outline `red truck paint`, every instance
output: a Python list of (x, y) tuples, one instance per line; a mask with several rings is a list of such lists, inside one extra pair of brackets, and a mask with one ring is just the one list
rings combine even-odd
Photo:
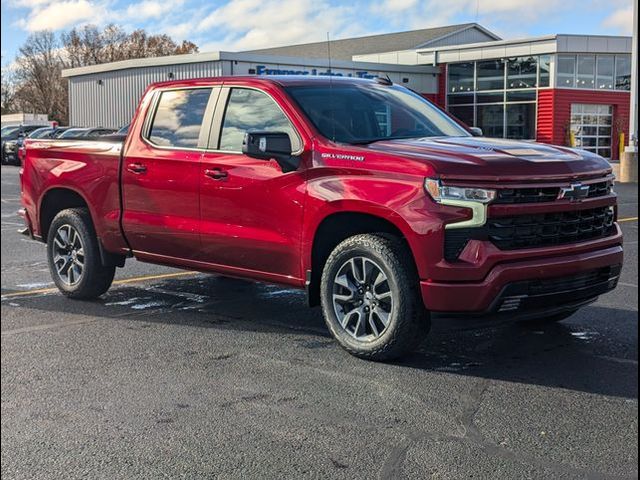
[[(622, 236), (618, 226), (612, 235), (592, 241), (548, 247), (502, 251), (489, 242), (472, 240), (455, 263), (442, 258), (446, 224), (469, 219), (469, 209), (436, 204), (424, 191), (424, 179), (438, 177), (446, 184), (505, 189), (539, 186), (567, 186), (576, 181), (589, 182), (611, 176), (611, 169), (602, 158), (561, 147), (474, 137), (382, 141), (366, 146), (336, 144), (321, 136), (283, 87), (328, 82), (322, 78), (256, 78), (231, 77), (173, 82), (153, 85), (145, 93), (124, 143), (68, 141), (28, 141), (22, 180), (22, 197), (27, 225), (35, 237), (43, 237), (41, 210), (48, 194), (59, 188), (75, 192), (85, 200), (105, 252), (133, 256), (144, 261), (283, 284), (304, 289), (313, 268), (313, 248), (320, 226), (334, 215), (359, 212), (388, 222), (406, 239), (416, 265), (425, 307), (436, 312), (485, 312), (506, 284), (523, 280), (565, 276), (622, 263)], [(277, 102), (297, 130), (304, 146), (299, 170), (284, 174), (278, 164), (235, 154), (213, 151), (156, 149), (141, 137), (154, 92), (171, 88), (223, 85), (253, 88), (267, 93)], [(566, 200), (537, 204), (491, 205), (488, 212), (491, 218), (561, 211), (577, 211), (616, 205), (615, 192), (601, 197), (574, 202)], [(226, 181), (215, 181), (206, 173), (217, 169), (226, 173)]]

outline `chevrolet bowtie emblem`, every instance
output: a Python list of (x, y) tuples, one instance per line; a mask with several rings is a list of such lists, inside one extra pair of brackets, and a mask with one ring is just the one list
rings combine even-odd
[(584, 199), (588, 198), (590, 189), (589, 185), (584, 185), (580, 183), (576, 183), (568, 187), (561, 188), (558, 198), (559, 200), (566, 199), (572, 201), (580, 201)]

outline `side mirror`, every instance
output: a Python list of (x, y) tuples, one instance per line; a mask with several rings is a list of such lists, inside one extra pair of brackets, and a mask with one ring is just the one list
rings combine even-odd
[(482, 137), (483, 135), (483, 131), (481, 128), (475, 127), (469, 127), (469, 130), (473, 137)]
[(292, 149), (291, 140), (288, 134), (284, 132), (275, 132), (249, 131), (245, 135), (242, 147), (242, 153), (250, 157), (265, 160), (275, 159), (281, 167), (284, 173), (292, 172), (298, 169), (300, 163), (300, 159), (292, 154)]

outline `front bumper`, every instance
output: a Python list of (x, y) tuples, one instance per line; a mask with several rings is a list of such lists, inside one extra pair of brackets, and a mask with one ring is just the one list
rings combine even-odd
[[(623, 250), (621, 245), (615, 245), (604, 249), (549, 258), (543, 258), (510, 262), (496, 265), (483, 280), (478, 282), (449, 282), (445, 283), (431, 280), (421, 281), (421, 289), (424, 303), (427, 309), (433, 312), (450, 313), (467, 313), (485, 315), (503, 313), (520, 314), (549, 312), (560, 309), (567, 310), (592, 301), (600, 295), (615, 288), (623, 260)], [(533, 289), (534, 284), (546, 281), (555, 282), (556, 288), (548, 292), (543, 289)], [(600, 271), (602, 276), (592, 278), (593, 281), (581, 282), (571, 280)], [(608, 275), (605, 269), (610, 269)]]

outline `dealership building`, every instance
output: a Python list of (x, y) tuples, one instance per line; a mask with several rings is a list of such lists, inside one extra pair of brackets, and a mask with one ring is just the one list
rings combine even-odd
[(119, 127), (129, 122), (142, 92), (151, 83), (165, 80), (233, 75), (330, 75), (369, 78), (383, 76), (422, 94), (468, 125), (481, 128), (486, 136), (530, 140), (561, 145), (575, 145), (614, 160), (618, 159), (620, 135), (629, 133), (632, 37), (577, 35), (557, 35), (511, 40), (504, 40), (480, 25), (473, 23), (397, 33), (273, 48), (238, 53), (218, 52), (134, 60), (66, 70), (62, 74), (69, 79), (70, 124), (81, 126)]

